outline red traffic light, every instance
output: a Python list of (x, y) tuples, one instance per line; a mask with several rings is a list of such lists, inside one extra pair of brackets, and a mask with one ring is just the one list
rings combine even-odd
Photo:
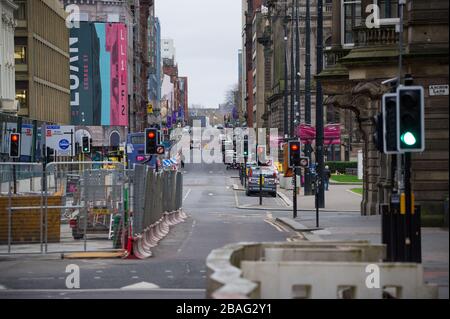
[(12, 142), (16, 142), (20, 139), (19, 138), (18, 134), (12, 134), (11, 136), (11, 140)]
[(291, 150), (294, 151), (298, 151), (299, 149), (299, 145), (297, 144), (291, 144)]
[(148, 137), (151, 139), (154, 139), (156, 136), (155, 132), (151, 131), (148, 133)]

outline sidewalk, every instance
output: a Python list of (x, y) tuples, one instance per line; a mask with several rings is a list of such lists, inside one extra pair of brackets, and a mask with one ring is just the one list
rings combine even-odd
[[(325, 209), (329, 210), (358, 212), (360, 211), (360, 207), (362, 196), (357, 194), (350, 191), (350, 189), (358, 187), (358, 185), (329, 185), (329, 191), (325, 191)], [(300, 193), (297, 197), (297, 204), (299, 209), (308, 209), (315, 210), (315, 196), (304, 196), (303, 189), (301, 187)], [(288, 199), (288, 205), (291, 206), (293, 198), (293, 191), (289, 190), (283, 189), (279, 187), (277, 192), (285, 195), (284, 198), (287, 197)]]

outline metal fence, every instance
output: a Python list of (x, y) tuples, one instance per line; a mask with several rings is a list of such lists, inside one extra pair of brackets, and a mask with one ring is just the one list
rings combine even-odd
[(136, 165), (131, 169), (125, 169), (122, 163), (112, 162), (51, 162), (44, 167), (41, 163), (0, 163), (0, 253), (41, 253), (109, 250), (113, 248), (125, 248), (129, 232), (135, 237), (141, 236), (151, 226), (158, 224), (169, 212), (180, 211), (182, 204), (182, 173), (175, 171), (165, 171), (156, 172), (146, 165)]
[(183, 175), (179, 172), (174, 170), (156, 172), (147, 166), (141, 165), (135, 165), (134, 169), (133, 186), (133, 200), (134, 204), (133, 217), (133, 234), (141, 234), (145, 229), (158, 221), (164, 213), (174, 212), (182, 208), (182, 179)]

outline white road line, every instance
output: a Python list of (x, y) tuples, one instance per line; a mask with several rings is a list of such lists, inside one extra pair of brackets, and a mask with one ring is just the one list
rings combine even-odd
[(55, 280), (55, 277), (28, 277), (30, 278), (24, 277), (20, 277), (22, 278), (18, 278), (18, 280)]
[(137, 271), (135, 270), (130, 270), (130, 273), (137, 273)]
[(97, 276), (93, 278), (96, 280), (98, 280), (102, 278)]
[(98, 270), (98, 271), (95, 272), (97, 273), (103, 273), (103, 271), (102, 270)]
[(346, 191), (352, 194), (357, 196), (362, 197), (362, 195), (354, 192), (349, 189), (346, 190)]
[(172, 279), (174, 279), (174, 276), (170, 275), (168, 276), (167, 277), (167, 278)]
[(7, 288), (5, 286), (1, 285), (0, 286), (0, 290), (6, 290)]
[(166, 273), (172, 273), (172, 270), (165, 270)]
[(183, 202), (186, 200), (191, 191), (191, 189), (188, 189), (188, 190), (184, 198), (183, 197)]
[(132, 276), (132, 279), (139, 279), (139, 276)]

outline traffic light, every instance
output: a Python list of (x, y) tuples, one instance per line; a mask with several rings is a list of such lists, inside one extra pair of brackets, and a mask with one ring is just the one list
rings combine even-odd
[(158, 138), (158, 130), (155, 128), (147, 128), (145, 132), (145, 155), (153, 155), (157, 154)]
[(383, 95), (382, 101), (383, 129), (383, 150), (385, 154), (395, 154), (399, 153), (397, 146), (397, 140), (398, 142), (397, 133), (397, 93), (389, 93)]
[(300, 141), (289, 141), (288, 144), (288, 167), (292, 168), (301, 166), (300, 160), (301, 158), (301, 148)]
[(419, 86), (399, 86), (397, 89), (397, 140), (398, 150), (402, 152), (423, 152), (425, 148), (424, 115), (424, 96), (423, 87)]
[(21, 136), (21, 134), (17, 133), (12, 133), (10, 134), (9, 153), (9, 157), (12, 158), (19, 158), (20, 156)]
[(87, 136), (83, 136), (82, 139), (82, 152), (83, 154), (87, 154), (90, 153), (90, 138)]
[(384, 148), (383, 129), (383, 115), (384, 114), (380, 113), (375, 116), (374, 117), (375, 130), (372, 136), (375, 147), (379, 152), (384, 152)]
[(246, 134), (244, 137), (244, 148), (243, 153), (244, 157), (248, 157), (249, 153), (249, 149), (248, 145), (249, 147), (248, 141), (248, 137)]

